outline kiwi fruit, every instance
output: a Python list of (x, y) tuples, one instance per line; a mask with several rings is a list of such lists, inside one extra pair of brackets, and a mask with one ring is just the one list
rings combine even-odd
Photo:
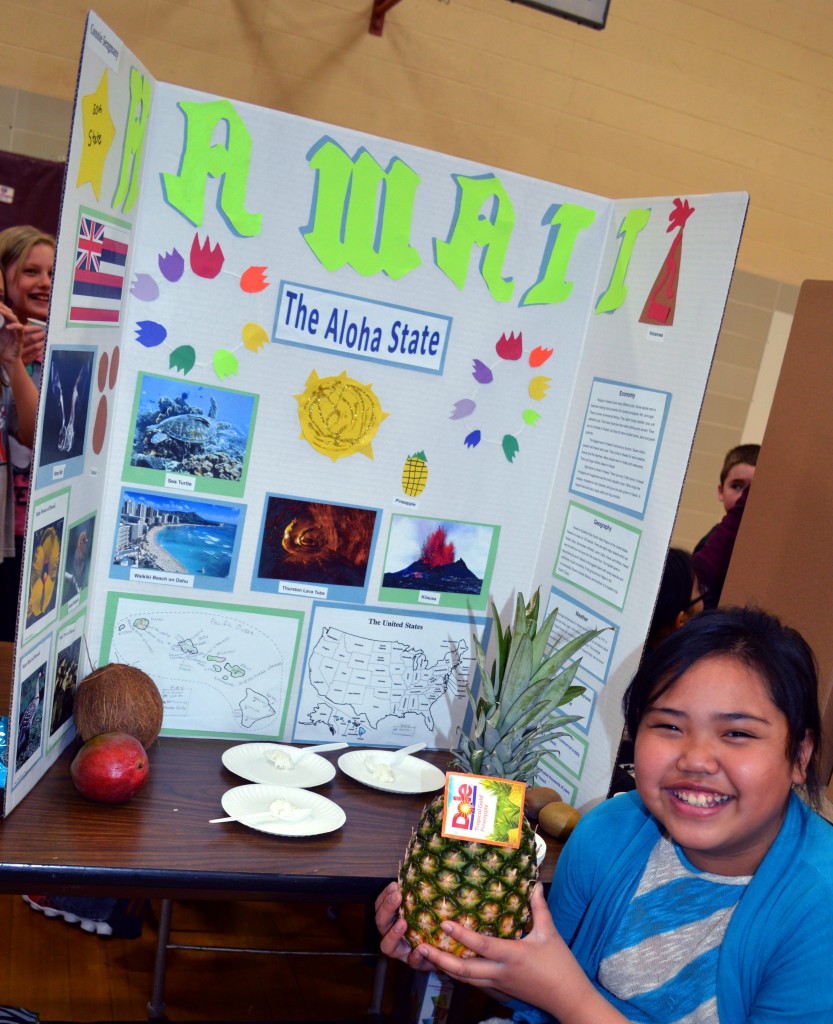
[(548, 803), (539, 810), (538, 821), (540, 828), (555, 838), (562, 841), (566, 840), (581, 817), (580, 813), (572, 806), (562, 801)]
[(533, 786), (526, 789), (524, 804), (524, 812), (529, 819), (537, 820), (541, 809), (548, 804), (552, 802), (557, 802), (561, 800), (560, 795), (554, 789), (544, 786)]

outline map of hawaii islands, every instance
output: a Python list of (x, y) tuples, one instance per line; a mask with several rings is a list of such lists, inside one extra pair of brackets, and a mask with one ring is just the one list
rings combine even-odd
[(163, 733), (217, 736), (246, 739), (281, 738), (288, 711), (289, 689), (301, 620), (297, 613), (261, 613), (253, 609), (224, 607), (196, 601), (172, 602), (114, 594), (109, 597), (108, 612), (110, 643), (103, 660), (123, 662), (144, 669), (157, 684), (164, 702)]
[(370, 737), (368, 733), (402, 732), (397, 727), (397, 720), (413, 719), (409, 730), (438, 746), (449, 739), (466, 709), (465, 691), (470, 668), (469, 646), (464, 639), (448, 639), (440, 644), (433, 661), (424, 648), (412, 646), (397, 639), (382, 639), (359, 635), (334, 627), (324, 627), (311, 646), (307, 669), (307, 702), (314, 701), (313, 706), (299, 720), (299, 726), (324, 726), (333, 735), (368, 738), (375, 742), (385, 742), (383, 734)]

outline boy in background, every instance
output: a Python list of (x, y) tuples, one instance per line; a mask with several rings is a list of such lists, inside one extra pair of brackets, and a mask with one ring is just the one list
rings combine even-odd
[(724, 518), (709, 531), (695, 546), (693, 554), (694, 565), (698, 578), (705, 587), (704, 602), (705, 607), (716, 607), (719, 601), (727, 569), (745, 505), (747, 493), (753, 478), (760, 450), (760, 444), (741, 444), (730, 449), (725, 456), (717, 489), (718, 499), (724, 507)]

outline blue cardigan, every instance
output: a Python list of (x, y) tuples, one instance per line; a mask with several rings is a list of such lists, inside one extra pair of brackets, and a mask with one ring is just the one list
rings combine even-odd
[[(833, 827), (792, 794), (785, 819), (776, 839), (751, 880), (730, 921), (719, 955), (717, 1001), (720, 1024), (833, 1024)], [(649, 855), (660, 835), (660, 826), (634, 792), (605, 801), (582, 818), (559, 858), (548, 901), (557, 928), (594, 984), (603, 949), (636, 888)], [(515, 1021), (541, 1024), (554, 1018), (517, 1000), (511, 1004)], [(660, 1024), (675, 1019), (673, 1008), (669, 1007)]]

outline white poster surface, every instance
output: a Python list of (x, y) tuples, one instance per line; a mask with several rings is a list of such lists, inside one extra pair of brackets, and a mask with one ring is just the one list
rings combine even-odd
[[(11, 760), (4, 809), (14, 808), (73, 737), (62, 700), (55, 729), (44, 718), (45, 687), (76, 640), (96, 665), (122, 659), (148, 670), (164, 693), (164, 734), (315, 741), (339, 735), (356, 744), (399, 744), (414, 736), (440, 748), (454, 747), (467, 722), (473, 634), (488, 642), (491, 601), (506, 615), (518, 591), (558, 602), (565, 631), (602, 623), (608, 629), (587, 651), (578, 675), (587, 692), (572, 702), (581, 719), (547, 756), (546, 769), (580, 806), (604, 795), (621, 726), (617, 702), (644, 642), (748, 204), (745, 194), (616, 200), (374, 136), (159, 82), (94, 13), (82, 53), (49, 323), (49, 344), (36, 447), (11, 724), (13, 747), (26, 739), (25, 756)], [(72, 649), (69, 680), (88, 670)], [(70, 423), (57, 396), (76, 393)]]

